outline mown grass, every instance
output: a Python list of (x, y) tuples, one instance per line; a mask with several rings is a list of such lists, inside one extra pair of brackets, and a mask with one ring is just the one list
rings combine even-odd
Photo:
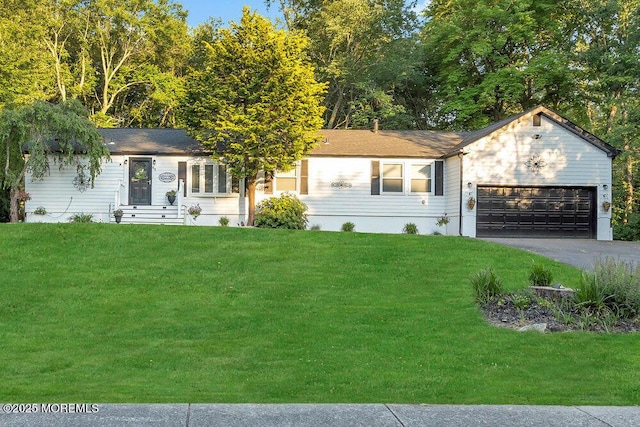
[(438, 236), (390, 235), (202, 227), (118, 226), (110, 224), (0, 225), (0, 401), (11, 402), (364, 402), (498, 404), (628, 405), (640, 404), (640, 348), (638, 335), (579, 333), (554, 334), (520, 333), (487, 325), (474, 302), (469, 278), (483, 268), (493, 267), (509, 290), (526, 286), (532, 259), (551, 268), (555, 281), (570, 286), (580, 280), (579, 270), (531, 254), (478, 240)]

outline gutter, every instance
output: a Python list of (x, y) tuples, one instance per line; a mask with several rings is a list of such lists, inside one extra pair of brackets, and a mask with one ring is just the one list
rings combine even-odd
[(459, 225), (459, 236), (463, 236), (463, 189), (463, 163), (464, 149), (460, 149), (456, 156), (460, 159), (459, 184)]

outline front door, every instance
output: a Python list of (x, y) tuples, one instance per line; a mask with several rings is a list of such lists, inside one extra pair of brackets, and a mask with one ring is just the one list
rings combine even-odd
[(130, 158), (129, 161), (129, 205), (151, 205), (152, 169), (152, 158)]

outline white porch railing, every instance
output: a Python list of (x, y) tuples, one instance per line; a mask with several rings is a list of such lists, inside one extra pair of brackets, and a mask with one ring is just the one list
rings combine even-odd
[(121, 192), (123, 187), (124, 189), (124, 184), (123, 180), (119, 180), (117, 190), (115, 191), (114, 204), (114, 209), (118, 209), (121, 204)]
[(184, 216), (183, 200), (183, 196), (184, 180), (180, 179), (178, 182), (177, 198), (176, 201), (178, 207), (177, 214), (177, 218), (183, 218)]

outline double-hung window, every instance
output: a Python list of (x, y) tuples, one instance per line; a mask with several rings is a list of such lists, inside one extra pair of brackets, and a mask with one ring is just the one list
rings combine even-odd
[(417, 164), (411, 164), (411, 193), (430, 193), (432, 189), (431, 165)]
[(444, 162), (439, 160), (423, 163), (419, 161), (403, 160), (395, 160), (385, 161), (373, 160), (371, 163), (371, 195), (391, 194), (403, 194), (407, 195), (416, 193), (421, 194), (431, 194), (437, 196), (443, 196), (443, 168)]
[(273, 194), (275, 182), (275, 192), (296, 192), (302, 195), (306, 195), (309, 194), (309, 167), (307, 159), (303, 159), (296, 164), (293, 168), (286, 172), (277, 170), (273, 175), (267, 173), (265, 176), (265, 183), (264, 188), (265, 194)]
[(404, 187), (403, 183), (404, 179), (403, 173), (404, 165), (401, 163), (386, 163), (383, 165), (382, 180), (382, 193), (404, 193)]

